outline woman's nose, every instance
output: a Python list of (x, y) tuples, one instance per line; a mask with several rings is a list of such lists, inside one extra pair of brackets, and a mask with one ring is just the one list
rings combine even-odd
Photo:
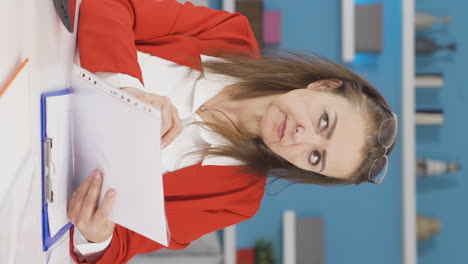
[(293, 140), (295, 144), (301, 144), (310, 143), (319, 144), (323, 140), (322, 139), (318, 133), (313, 129), (306, 129), (299, 125), (298, 126), (297, 125), (293, 134)]
[(304, 135), (304, 128), (300, 127), (302, 126), (297, 126), (296, 129), (293, 134), (293, 140), (295, 144), (300, 144), (302, 142)]

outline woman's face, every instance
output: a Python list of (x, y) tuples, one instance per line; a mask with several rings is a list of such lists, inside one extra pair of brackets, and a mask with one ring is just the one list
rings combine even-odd
[(320, 80), (310, 84), (307, 88), (294, 90), (277, 96), (269, 106), (261, 119), (260, 130), (260, 135), (265, 144), (273, 151), (299, 168), (338, 178), (349, 178), (363, 159), (361, 152), (364, 146), (365, 132), (364, 128), (365, 120), (364, 114), (360, 110), (353, 106), (343, 97), (332, 94), (331, 90), (342, 85), (340, 80)]

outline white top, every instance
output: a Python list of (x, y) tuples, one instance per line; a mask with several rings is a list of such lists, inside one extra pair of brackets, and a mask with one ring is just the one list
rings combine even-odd
[[(133, 87), (149, 93), (153, 93), (169, 97), (171, 102), (177, 109), (184, 128), (183, 130), (171, 144), (161, 150), (163, 173), (174, 171), (200, 162), (202, 157), (195, 155), (189, 155), (181, 159), (183, 154), (213, 145), (221, 145), (227, 141), (218, 135), (199, 126), (188, 124), (195, 121), (203, 121), (196, 113), (199, 107), (208, 100), (216, 95), (226, 86), (236, 82), (235, 79), (222, 75), (205, 72), (203, 77), (198, 79), (202, 72), (194, 70), (190, 73), (191, 68), (142, 52), (137, 51), (138, 59), (145, 85), (141, 83), (138, 79), (128, 75), (119, 73), (108, 73), (102, 72), (94, 73), (101, 79), (117, 87)], [(81, 262), (85, 257), (88, 262), (98, 261), (110, 243), (112, 236), (107, 240), (101, 243), (88, 243), (76, 227), (74, 237), (74, 251)], [(208, 157), (203, 158), (202, 165), (218, 165), (223, 166), (242, 165), (241, 161), (228, 157)], [(214, 60), (220, 60), (219, 58), (201, 55), (201, 61)], [(80, 65), (78, 52), (75, 54), (75, 64)]]

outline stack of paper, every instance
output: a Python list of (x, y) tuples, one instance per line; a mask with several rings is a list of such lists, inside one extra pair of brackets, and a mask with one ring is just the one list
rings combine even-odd
[(161, 168), (160, 143), (161, 115), (159, 111), (153, 108), (153, 112), (145, 111), (137, 101), (120, 93), (119, 89), (110, 86), (82, 68), (75, 66), (73, 70), (72, 83), (72, 94), (73, 128), (74, 177), (73, 181), (75, 189), (95, 168), (101, 169), (104, 173), (103, 187), (100, 199), (100, 204), (108, 188), (116, 189), (116, 197), (111, 220), (161, 244), (168, 245), (168, 236), (164, 205), (163, 185)]

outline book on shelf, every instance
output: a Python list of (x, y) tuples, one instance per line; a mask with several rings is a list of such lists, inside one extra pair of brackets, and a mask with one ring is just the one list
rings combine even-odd
[(384, 32), (383, 19), (384, 7), (383, 3), (369, 3), (365, 4), (355, 5), (355, 49), (357, 52), (370, 53), (381, 53), (384, 48)]
[(439, 109), (434, 109), (436, 110), (416, 110), (415, 119), (416, 126), (417, 125), (443, 125), (444, 121), (444, 115), (443, 110)]
[(263, 46), (263, 33), (262, 35), (263, 26), (262, 19), (264, 7), (263, 5), (263, 1), (255, 0), (251, 0), (247, 1), (236, 1), (236, 12), (238, 12), (245, 16), (248, 20), (260, 48)]
[(430, 73), (426, 74), (416, 74), (415, 79), (415, 87), (418, 88), (442, 88), (444, 84), (444, 78), (443, 74), (439, 73)]

